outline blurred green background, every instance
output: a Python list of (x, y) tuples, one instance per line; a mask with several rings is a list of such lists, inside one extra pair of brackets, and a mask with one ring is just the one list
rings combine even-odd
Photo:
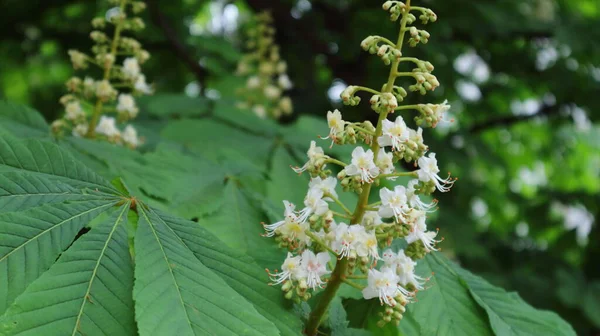
[[(415, 0), (414, 4), (431, 7), (440, 20), (425, 27), (432, 35), (428, 45), (407, 49), (404, 54), (431, 61), (442, 87), (424, 97), (409, 95), (408, 103), (450, 101), (453, 121), (425, 131), (426, 143), (438, 153), (440, 165), (460, 178), (451, 193), (440, 195), (440, 209), (434, 220), (444, 237), (443, 250), (463, 266), (506, 289), (517, 291), (533, 306), (556, 311), (582, 335), (600, 335), (600, 232), (597, 221), (600, 216), (600, 13), (600, 0)], [(394, 23), (386, 19), (380, 1), (362, 0), (203, 1), (199, 0), (166, 1), (148, 0), (147, 29), (137, 37), (153, 56), (143, 70), (155, 84), (159, 99), (169, 93), (197, 98), (198, 105), (235, 96), (234, 88), (244, 82), (232, 74), (243, 49), (243, 24), (254, 12), (269, 9), (274, 16), (278, 42), (295, 86), (291, 93), (296, 113), (286, 123), (303, 114), (324, 116), (326, 111), (339, 108), (348, 120), (375, 119), (367, 103), (351, 108), (340, 105), (339, 94), (346, 85), (357, 84), (378, 88), (386, 79), (388, 68), (378, 59), (361, 50), (359, 43), (367, 35), (395, 35)], [(58, 100), (64, 92), (64, 83), (73, 73), (67, 54), (67, 49), (89, 50), (89, 19), (106, 11), (105, 2), (80, 0), (0, 0), (3, 19), (0, 23), (0, 98), (31, 105), (51, 120), (62, 113)]]

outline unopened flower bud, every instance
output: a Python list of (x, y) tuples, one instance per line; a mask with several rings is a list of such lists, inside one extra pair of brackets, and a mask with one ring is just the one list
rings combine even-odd
[(87, 67), (86, 58), (87, 56), (83, 53), (80, 52), (76, 50), (69, 50), (68, 53), (71, 59), (72, 64), (74, 69), (83, 69)]

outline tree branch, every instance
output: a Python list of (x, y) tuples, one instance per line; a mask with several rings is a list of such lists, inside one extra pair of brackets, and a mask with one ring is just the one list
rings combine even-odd
[(201, 89), (203, 89), (208, 72), (205, 68), (200, 65), (198, 61), (189, 53), (187, 46), (182, 43), (179, 39), (176, 32), (170, 24), (167, 19), (160, 10), (159, 6), (156, 0), (148, 0), (147, 3), (149, 13), (154, 24), (160, 28), (171, 47), (174, 54), (178, 58), (188, 67), (195, 76), (200, 85)]
[(533, 114), (529, 115), (519, 115), (503, 117), (495, 119), (485, 121), (481, 123), (471, 126), (468, 131), (469, 133), (474, 134), (484, 131), (488, 129), (497, 127), (502, 126), (510, 126), (517, 123), (535, 118), (542, 116), (553, 116), (557, 114), (561, 110), (559, 105), (550, 106), (548, 105), (543, 105), (541, 109), (537, 112)]

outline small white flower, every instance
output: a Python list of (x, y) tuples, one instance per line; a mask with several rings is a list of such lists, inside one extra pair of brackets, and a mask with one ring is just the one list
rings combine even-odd
[[(315, 166), (321, 158), (322, 159), (326, 157), (322, 148), (318, 146), (316, 146), (316, 142), (315, 141), (311, 141), (311, 142), (308, 152), (307, 150), (308, 162), (302, 167), (293, 167), (292, 169), (297, 173), (301, 173), (305, 171), (310, 167), (308, 166)], [(323, 168), (325, 167), (324, 165)]]
[(122, 140), (127, 144), (133, 147), (134, 148), (138, 147), (140, 144), (140, 140), (138, 137), (136, 129), (131, 125), (127, 125), (124, 130), (122, 134)]
[(426, 182), (433, 181), (438, 190), (442, 192), (446, 192), (450, 190), (455, 181), (449, 177), (445, 179), (443, 179), (438, 176), (439, 170), (435, 153), (430, 153), (428, 157), (424, 156), (418, 159), (418, 164), (420, 169), (417, 172), (419, 180)]
[(313, 214), (320, 216), (324, 215), (329, 209), (328, 204), (323, 198), (324, 194), (323, 190), (315, 188), (314, 189), (310, 188), (304, 200), (305, 208), (300, 211), (299, 216), (299, 220), (303, 222), (305, 221)]
[(277, 229), (286, 223), (293, 222), (299, 222), (298, 217), (295, 211), (295, 205), (285, 199), (283, 202), (285, 207), (284, 214), (284, 219), (280, 221), (273, 224), (267, 224), (269, 225), (263, 224), (263, 225), (267, 233), (266, 232), (265, 236), (270, 237), (274, 236)]
[(382, 218), (381, 217), (377, 211), (366, 211), (364, 215), (363, 216), (362, 225), (365, 226), (377, 226), (381, 224), (383, 224)]
[(78, 125), (74, 127), (72, 131), (72, 135), (75, 137), (82, 137), (86, 135), (88, 131), (88, 125), (86, 124), (78, 124)]
[(418, 240), (421, 240), (427, 251), (437, 251), (435, 244), (440, 241), (434, 239), (436, 238), (438, 232), (428, 231), (425, 223), (426, 217), (421, 215), (417, 220), (408, 236), (406, 236), (406, 240), (409, 244)]
[(427, 216), (427, 212), (413, 208), (410, 208), (407, 214), (404, 218), (404, 224), (411, 225), (412, 225), (420, 220), (421, 220), (421, 218), (425, 219)]
[(397, 304), (394, 298), (400, 294), (404, 294), (398, 285), (399, 278), (392, 269), (385, 269), (381, 271), (370, 269), (368, 273), (368, 285), (362, 292), (364, 299), (371, 299), (377, 297), (379, 298), (381, 304), (386, 304), (393, 307)]
[[(380, 170), (382, 174), (389, 174), (393, 173), (395, 169), (393, 161), (393, 154), (390, 152), (386, 153), (384, 149), (385, 148), (380, 148), (379, 152), (378, 153), (376, 162), (375, 162), (377, 166)], [(394, 180), (397, 178), (395, 177), (389, 177), (386, 179), (390, 180)]]
[(415, 185), (417, 185), (419, 181), (415, 179), (409, 181), (406, 191), (408, 202), (411, 207), (424, 211), (429, 212), (434, 212), (437, 202), (435, 201), (431, 203), (426, 203), (420, 200), (420, 196), (416, 194)]
[(121, 7), (113, 7), (106, 11), (105, 18), (107, 22), (112, 22), (113, 19), (120, 17), (124, 14), (120, 8)]
[(398, 116), (394, 123), (386, 119), (382, 121), (382, 136), (378, 137), (378, 142), (380, 146), (391, 146), (393, 151), (394, 150), (400, 151), (403, 150), (403, 145), (408, 139), (409, 135), (409, 131), (402, 117)]
[(276, 70), (278, 73), (282, 73), (286, 72), (287, 68), (287, 63), (284, 61), (279, 61), (277, 65), (276, 66)]
[(123, 113), (127, 113), (127, 115), (131, 118), (135, 118), (137, 115), (139, 110), (138, 109), (136, 105), (135, 100), (132, 95), (128, 94), (120, 94), (118, 97), (118, 103), (116, 108), (118, 112)]
[(310, 230), (309, 222), (290, 221), (286, 221), (277, 231), (278, 235), (279, 233), (283, 239), (289, 242), (294, 242), (299, 247), (311, 244), (311, 239), (305, 233)]
[(285, 96), (281, 98), (279, 102), (279, 107), (285, 115), (286, 114), (291, 114), (293, 110), (293, 106), (291, 98), (287, 96)]
[(267, 113), (266, 108), (262, 105), (255, 105), (252, 109), (252, 110), (255, 114), (257, 116), (262, 119), (266, 118)]
[(302, 271), (306, 273), (307, 285), (314, 290), (318, 287), (322, 288), (325, 282), (321, 280), (321, 276), (331, 273), (327, 269), (327, 264), (330, 260), (330, 256), (328, 252), (322, 252), (315, 255), (315, 253), (309, 250), (305, 250), (302, 254), (301, 265)]
[(399, 250), (397, 254), (392, 251), (393, 250), (388, 249), (383, 253), (384, 267), (381, 269), (389, 268), (396, 272), (398, 276), (399, 282), (402, 286), (406, 286), (411, 283), (417, 290), (423, 289), (422, 284), (423, 278), (419, 277), (414, 273), (416, 264), (417, 263), (405, 255), (404, 250)]
[(83, 53), (80, 52), (76, 50), (69, 50), (68, 53), (69, 55), (74, 68), (75, 69), (85, 68), (86, 66), (86, 60), (87, 56)]
[(152, 89), (146, 82), (146, 80), (145, 75), (141, 74), (137, 77), (137, 79), (134, 85), (134, 89), (139, 92), (146, 94), (150, 94), (152, 93)]
[(270, 279), (274, 282), (270, 285), (276, 285), (284, 282), (288, 280), (298, 280), (306, 277), (306, 272), (303, 268), (301, 264), (302, 260), (302, 256), (293, 256), (289, 251), (284, 262), (281, 267), (281, 272), (275, 273), (269, 273)]
[(364, 227), (360, 225), (348, 225), (344, 223), (340, 223), (336, 225), (331, 225), (331, 230), (334, 236), (331, 243), (331, 248), (342, 258), (344, 257), (355, 258), (357, 255), (356, 247), (360, 240), (364, 238), (363, 235), (365, 231)]
[(98, 81), (96, 84), (96, 95), (100, 98), (105, 100), (110, 98), (117, 94), (116, 93), (116, 92), (108, 80), (101, 80), (103, 81)]
[(380, 259), (378, 252), (378, 243), (377, 238), (374, 231), (366, 232), (364, 226), (360, 225), (355, 225), (352, 227), (357, 227), (356, 232), (358, 238), (355, 244), (356, 254), (360, 257), (367, 257), (375, 260)]
[(255, 89), (259, 87), (261, 85), (260, 78), (257, 76), (253, 76), (249, 77), (246, 84), (247, 88), (251, 89)]
[(93, 78), (86, 76), (83, 82), (83, 86), (85, 90), (93, 90), (95, 85), (95, 82)]
[(101, 118), (95, 130), (96, 133), (104, 135), (108, 137), (116, 137), (120, 136), (120, 132), (118, 128), (116, 126), (116, 119), (111, 117), (101, 116)]
[(393, 191), (386, 188), (381, 188), (380, 193), (381, 205), (379, 209), (379, 215), (385, 218), (393, 217), (399, 222), (404, 222), (407, 215), (410, 209), (408, 205), (408, 201), (406, 193), (406, 187), (399, 185), (394, 188)]
[(286, 74), (280, 74), (278, 78), (278, 85), (284, 90), (288, 90), (292, 88), (293, 86), (293, 84), (290, 79)]
[(362, 147), (356, 147), (352, 153), (352, 157), (351, 164), (345, 167), (345, 172), (350, 176), (360, 175), (362, 183), (371, 183), (375, 177), (379, 175), (379, 169), (373, 161), (374, 157), (373, 153), (370, 149), (365, 152)]
[[(328, 177), (324, 179), (320, 177), (316, 177), (311, 179), (309, 183), (309, 189), (315, 189), (320, 190), (324, 193), (326, 193), (338, 199), (338, 196), (335, 189), (337, 184), (337, 179), (333, 177)], [(323, 198), (328, 201), (333, 201), (330, 197)]]
[(73, 101), (68, 103), (67, 102), (65, 109), (66, 113), (65, 115), (66, 119), (71, 120), (71, 121), (79, 119), (84, 116), (84, 114), (80, 104), (78, 101)]
[(341, 112), (337, 109), (332, 112), (328, 110), (327, 117), (328, 125), (330, 129), (330, 133), (326, 139), (330, 138), (334, 140), (343, 133), (345, 126), (345, 122), (342, 118)]
[(278, 88), (278, 87), (271, 85), (269, 85), (264, 88), (264, 94), (268, 99), (273, 100), (278, 99), (281, 95), (281, 89)]
[(129, 79), (134, 80), (140, 75), (140, 67), (138, 61), (135, 57), (129, 57), (124, 60), (123, 64), (122, 71), (125, 77)]
[(446, 99), (442, 104), (423, 104), (419, 105), (422, 111), (427, 115), (433, 120), (433, 126), (435, 127), (436, 124), (443, 119), (443, 115), (452, 107), (448, 104)]

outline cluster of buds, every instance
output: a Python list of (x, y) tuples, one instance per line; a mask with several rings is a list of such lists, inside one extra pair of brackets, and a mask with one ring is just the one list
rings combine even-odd
[(418, 104), (417, 108), (421, 114), (415, 118), (415, 122), (420, 126), (431, 127), (436, 127), (438, 123), (442, 120), (445, 113), (450, 109), (450, 105), (447, 104), (447, 101), (445, 101), (441, 104)]
[(372, 54), (377, 54), (382, 60), (386, 65), (390, 65), (394, 61), (398, 61), (402, 55), (401, 51), (397, 48), (395, 46), (392, 42), (385, 38), (380, 36), (370, 36), (361, 41), (361, 47), (366, 51)]
[[(66, 83), (68, 93), (61, 98), (60, 102), (65, 108), (64, 117), (53, 122), (52, 130), (55, 135), (62, 136), (68, 132), (77, 137), (97, 138), (132, 148), (138, 147), (142, 141), (133, 125), (127, 125), (121, 130), (116, 123), (126, 123), (135, 118), (140, 113), (135, 100), (136, 96), (152, 94), (152, 90), (139, 66), (151, 57), (136, 39), (123, 36), (124, 32), (141, 30), (145, 26), (143, 20), (135, 15), (140, 14), (146, 7), (145, 2), (130, 0), (109, 0), (110, 4), (115, 6), (107, 11), (104, 17), (93, 18), (92, 23), (94, 30), (89, 34), (94, 43), (90, 55), (76, 50), (68, 51), (74, 70), (87, 69), (90, 65), (99, 68), (104, 75), (99, 80), (89, 76), (70, 78)], [(109, 37), (103, 30), (112, 25), (113, 36)], [(115, 114), (109, 117), (105, 114)]]
[(423, 72), (419, 69), (415, 69), (412, 73), (412, 75), (416, 81), (416, 83), (408, 87), (411, 92), (418, 92), (423, 95), (425, 95), (427, 91), (432, 91), (436, 89), (440, 84), (436, 77), (432, 74), (427, 72)]
[(412, 47), (414, 47), (420, 43), (426, 44), (428, 42), (430, 35), (427, 31), (423, 30), (420, 30), (413, 26), (413, 27), (410, 28), (409, 32), (411, 36), (410, 37), (408, 41), (409, 45)]
[[(311, 178), (302, 209), (296, 210), (295, 204), (285, 201), (284, 219), (273, 224), (264, 224), (265, 236), (273, 237), (289, 252), (280, 272), (268, 272), (274, 284), (282, 284), (285, 297), (298, 301), (310, 299), (310, 291), (334, 291), (339, 287), (332, 284), (343, 282), (361, 290), (365, 299), (377, 298), (386, 308), (381, 314), (380, 326), (390, 322), (399, 323), (405, 310), (405, 305), (413, 301), (416, 292), (424, 289), (425, 278), (414, 273), (417, 261), (436, 249), (438, 230), (428, 230), (427, 215), (437, 209), (437, 200), (428, 202), (423, 199), (436, 191), (448, 192), (456, 180), (450, 177), (441, 178), (435, 153), (428, 153), (428, 147), (423, 143), (422, 128), (410, 129), (400, 115), (391, 119), (387, 117), (399, 110), (416, 110), (422, 113), (416, 119), (419, 126), (434, 127), (449, 107), (446, 102), (442, 104), (399, 105), (407, 96), (406, 90), (394, 85), (397, 77), (412, 76), (429, 91), (439, 84), (430, 73), (434, 68), (430, 63), (413, 58), (395, 57), (387, 59), (391, 62), (390, 81), (380, 91), (360, 86), (350, 86), (340, 94), (345, 105), (354, 106), (361, 102), (356, 92), (363, 91), (373, 94), (370, 103), (373, 110), (380, 115), (376, 126), (367, 121), (356, 123), (344, 121), (340, 110), (330, 111), (327, 115), (331, 145), (355, 145), (349, 163), (330, 157), (313, 141), (308, 152), (308, 161), (304, 166), (293, 168), (298, 173), (309, 171)], [(405, 4), (398, 1), (387, 1), (382, 7), (392, 12), (392, 21), (402, 16), (400, 36), (394, 48), (400, 56), (405, 34), (413, 29), (407, 25), (416, 20), (410, 11), (419, 10), (427, 14), (427, 22), (435, 20), (435, 14), (429, 10), (411, 7), (409, 0)], [(306, 331), (310, 335), (315, 334), (328, 302), (334, 293), (324, 294), (309, 318)], [(344, 192), (359, 193), (359, 201), (353, 209), (342, 202), (338, 195), (338, 182)], [(387, 187), (400, 176), (412, 177), (406, 185), (379, 188), (377, 201), (370, 197), (371, 191), (386, 181)], [(376, 36), (364, 40), (361, 47), (370, 51), (382, 49), (377, 43), (393, 44), (386, 39)], [(404, 60), (417, 64), (418, 72), (398, 73), (398, 67)], [(416, 171), (398, 171), (395, 164), (400, 160), (415, 163)], [(395, 239), (404, 239), (407, 245), (405, 249), (393, 250), (389, 248)], [(340, 167), (337, 176), (325, 166), (329, 164)], [(352, 281), (366, 278), (366, 285)]]
[(431, 9), (422, 7), (414, 6), (410, 6), (410, 10), (407, 10), (407, 5), (400, 1), (386, 1), (382, 7), (385, 11), (389, 11), (390, 15), (390, 19), (393, 21), (397, 21), (400, 16), (403, 16), (407, 22), (407, 24), (413, 24), (416, 20), (416, 16), (409, 11), (417, 11), (421, 12), (419, 18), (423, 24), (437, 21), (437, 16)]
[(277, 119), (284, 115), (290, 115), (293, 111), (293, 105), (290, 97), (285, 95), (284, 92), (290, 90), (293, 85), (287, 74), (287, 63), (280, 58), (279, 48), (274, 42), (275, 30), (272, 25), (273, 20), (269, 12), (263, 12), (256, 15), (254, 25), (247, 30), (248, 38), (246, 45), (248, 51), (241, 59), (238, 65), (237, 74), (246, 78), (246, 85), (238, 90), (238, 94), (242, 97), (243, 101), (238, 104), (240, 108), (250, 109), (261, 118), (269, 117)]

